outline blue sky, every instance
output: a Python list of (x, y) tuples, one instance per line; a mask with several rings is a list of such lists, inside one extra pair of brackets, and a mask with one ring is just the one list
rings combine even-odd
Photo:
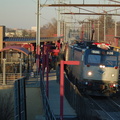
[[(37, 0), (1, 0), (0, 3), (0, 25), (4, 25), (9, 28), (18, 28), (27, 29), (31, 29), (32, 26), (36, 26), (36, 12)], [(52, 19), (53, 18), (57, 18), (57, 12), (55, 7), (50, 7), (52, 8), (47, 7), (43, 7), (41, 11), (41, 25), (43, 25), (49, 23)], [(101, 3), (108, 3), (107, 0), (72, 0), (71, 1), (71, 3), (76, 3), (82, 4), (83, 1), (87, 4), (94, 3), (94, 4)], [(48, 4), (54, 4), (54, 1), (58, 1), (56, 0), (47, 0), (47, 5)], [(41, 2), (39, 3), (43, 4), (46, 0), (40, 0)], [(95, 8), (91, 8), (91, 10), (95, 11)], [(66, 2), (69, 2), (70, 0), (66, 0)], [(74, 8), (72, 8), (70, 9), (74, 11)], [(87, 9), (89, 8), (84, 8)], [(102, 2), (99, 2), (100, 1)]]

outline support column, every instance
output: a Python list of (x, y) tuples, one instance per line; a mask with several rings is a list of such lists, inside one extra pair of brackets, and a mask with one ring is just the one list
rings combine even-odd
[(20, 59), (20, 79), (22, 76), (22, 59), (20, 57), (19, 61)]
[(6, 85), (6, 68), (5, 70), (6, 66), (6, 59), (4, 57), (3, 62), (3, 85)]

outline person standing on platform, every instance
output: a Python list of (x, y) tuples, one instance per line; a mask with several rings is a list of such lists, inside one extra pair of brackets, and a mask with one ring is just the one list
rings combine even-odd
[(33, 68), (34, 78), (35, 76), (37, 71), (37, 67), (35, 62), (33, 66)]

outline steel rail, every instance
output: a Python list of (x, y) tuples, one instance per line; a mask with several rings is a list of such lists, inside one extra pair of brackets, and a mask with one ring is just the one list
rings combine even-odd
[(120, 108), (120, 105), (116, 103), (116, 102), (109, 98), (110, 101), (114, 103), (114, 104)]
[[(105, 114), (106, 112), (106, 116), (107, 115), (113, 120), (114, 120), (114, 118), (108, 114), (109, 113), (100, 106), (100, 105), (95, 102), (95, 100), (94, 100), (89, 96), (88, 98), (96, 104)], [(97, 111), (96, 112), (99, 114)]]

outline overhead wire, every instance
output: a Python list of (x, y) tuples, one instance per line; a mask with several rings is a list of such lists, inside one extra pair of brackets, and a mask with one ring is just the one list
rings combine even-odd
[[(44, 6), (48, 1), (49, 0), (46, 0), (42, 6)], [(43, 8), (44, 7), (41, 7), (41, 11)]]
[(31, 0), (35, 3), (37, 2), (35, 0)]
[(120, 3), (120, 1), (112, 0), (107, 0), (113, 2)]
[(49, 21), (49, 20), (41, 16), (41, 18), (47, 21)]

